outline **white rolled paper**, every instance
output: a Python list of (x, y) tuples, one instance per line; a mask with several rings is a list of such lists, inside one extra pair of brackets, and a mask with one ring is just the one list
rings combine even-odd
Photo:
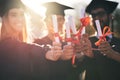
[[(66, 30), (66, 36), (68, 39), (71, 38), (70, 30), (69, 17), (68, 15), (66, 18), (65, 24)], [(71, 42), (67, 42), (68, 45), (71, 45)]]
[(73, 34), (76, 34), (77, 32), (75, 24), (75, 22), (72, 16), (69, 16), (68, 18), (70, 27), (72, 30)]
[[(82, 8), (81, 10), (80, 19), (84, 18), (85, 16), (85, 8)], [(85, 34), (85, 25), (82, 30), (81, 35)]]
[[(57, 20), (57, 16), (56, 15), (52, 15), (52, 19), (53, 23), (54, 33), (58, 33), (58, 27)], [(59, 37), (55, 37), (55, 41), (58, 42), (60, 42)]]
[(99, 20), (95, 20), (96, 28), (97, 26), (98, 37), (102, 36), (102, 32)]
[(85, 16), (85, 8), (83, 8), (81, 9), (80, 18), (84, 18)]

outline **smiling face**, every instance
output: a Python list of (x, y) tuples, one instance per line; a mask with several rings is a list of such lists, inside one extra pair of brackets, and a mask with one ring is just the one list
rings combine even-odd
[(25, 27), (25, 21), (24, 10), (20, 8), (12, 8), (14, 9), (10, 9), (8, 12), (8, 22), (12, 29), (19, 32), (20, 31), (22, 31), (23, 27), (24, 25)]
[(11, 38), (23, 41), (24, 40), (26, 39), (24, 37), (28, 36), (27, 35), (26, 30), (26, 23), (24, 14), (24, 10), (21, 8), (12, 8), (10, 9), (3, 15), (2, 20), (1, 35), (1, 39)]

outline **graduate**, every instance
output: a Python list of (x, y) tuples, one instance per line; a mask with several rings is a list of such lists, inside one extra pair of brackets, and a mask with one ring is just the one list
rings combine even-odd
[[(117, 38), (113, 36), (113, 35), (110, 28), (111, 28), (111, 20), (113, 19), (112, 16), (113, 11), (115, 10), (118, 4), (119, 3), (111, 1), (103, 0), (92, 0), (88, 6), (86, 8), (86, 12), (90, 14), (92, 16), (93, 20), (93, 24), (95, 28), (98, 33), (96, 36), (90, 38), (91, 44), (89, 43), (90, 46), (92, 43), (93, 56), (94, 54), (93, 58), (90, 57), (86, 55), (86, 58), (84, 58), (83, 65), (82, 64), (83, 68), (82, 69), (86, 71), (85, 78), (85, 80), (120, 80), (119, 73), (120, 75), (120, 39)], [(88, 50), (91, 51), (91, 49)]]
[[(46, 2), (48, 3), (44, 3), (43, 6), (47, 9), (46, 12), (45, 22), (48, 30), (48, 34), (44, 37), (40, 39), (35, 39), (35, 41), (34, 42), (40, 45), (44, 45), (44, 47), (49, 49), (49, 48), (52, 44), (53, 41), (57, 41), (61, 43), (62, 43), (62, 47), (63, 53), (59, 60), (56, 62), (50, 61), (52, 64), (50, 68), (51, 72), (51, 80), (79, 80), (79, 72), (78, 74), (76, 69), (75, 71), (75, 68), (72, 66), (71, 61), (72, 55), (73, 57), (74, 47), (71, 45), (67, 45), (67, 43), (66, 42), (62, 42), (64, 41), (59, 37), (61, 37), (60, 34), (63, 34), (63, 27), (65, 20), (65, 15), (64, 11), (68, 9), (73, 9), (73, 8), (56, 2)], [(57, 29), (55, 29), (55, 24), (57, 24)], [(57, 37), (57, 40), (54, 38)]]
[(53, 65), (53, 64), (49, 62), (49, 60), (54, 62), (58, 60), (61, 56), (63, 52), (61, 48), (61, 44), (59, 43), (53, 42), (52, 49), (47, 50), (41, 46), (34, 44), (35, 43), (28, 44), (26, 40), (27, 39), (27, 35), (26, 31), (27, 27), (26, 26), (26, 21), (25, 16), (26, 6), (20, 1), (22, 0), (0, 0), (0, 16), (2, 19), (1, 31), (0, 50), (0, 80), (53, 80), (50, 78), (51, 71), (50, 73), (51, 68), (49, 66)]

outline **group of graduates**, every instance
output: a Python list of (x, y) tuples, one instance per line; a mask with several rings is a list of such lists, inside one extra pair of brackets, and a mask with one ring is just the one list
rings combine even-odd
[[(79, 39), (79, 43), (77, 44), (72, 43), (71, 45), (67, 45), (67, 43), (62, 41), (58, 42), (55, 41), (54, 38), (55, 33), (53, 27), (52, 19), (52, 15), (56, 15), (57, 16), (58, 26), (58, 32), (61, 33), (65, 21), (64, 16), (65, 18), (64, 10), (69, 9), (73, 9), (73, 8), (60, 4), (56, 2), (49, 2), (44, 4), (44, 6), (48, 8), (46, 14), (45, 22), (48, 29), (48, 35), (47, 35), (41, 39), (35, 39), (33, 43), (27, 43), (26, 41), (27, 37), (25, 13), (26, 9), (26, 6), (20, 1), (22, 0), (0, 0), (0, 15), (2, 19), (1, 31), (0, 44), (0, 80), (80, 80), (82, 79), (80, 75), (81, 75), (84, 70), (85, 72), (84, 80), (120, 80), (120, 75), (119, 77), (120, 71), (120, 39), (116, 38), (112, 33), (108, 35), (100, 36), (94, 35), (96, 36), (89, 37), (88, 34), (83, 34)], [(105, 26), (107, 26), (111, 27), (111, 23), (113, 10), (114, 11), (119, 3), (105, 0), (92, 0), (88, 6), (86, 8), (86, 13), (88, 13), (92, 15), (93, 20), (93, 25), (96, 29), (95, 19), (100, 21), (101, 29), (103, 30)], [(75, 54), (75, 61), (74, 65), (70, 63), (73, 60)], [(95, 45), (95, 43), (100, 40), (99, 45)]]

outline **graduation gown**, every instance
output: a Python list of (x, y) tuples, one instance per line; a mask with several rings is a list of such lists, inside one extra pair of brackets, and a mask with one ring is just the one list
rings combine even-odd
[[(49, 65), (50, 69), (50, 80), (79, 80), (79, 72), (76, 71), (78, 71), (76, 67), (75, 69), (71, 63), (71, 60), (59, 60), (57, 61), (48, 61), (50, 66)], [(49, 46), (48, 48), (49, 44), (51, 47), (52, 43), (52, 39), (51, 41), (48, 36), (43, 37), (45, 38), (39, 39), (37, 39), (33, 42), (38, 44), (44, 46), (44, 49), (49, 50)], [(65, 45), (67, 43), (62, 43), (62, 45)]]
[[(106, 56), (102, 54), (98, 51), (93, 51), (94, 55), (94, 58), (91, 58), (85, 57), (84, 61), (82, 63), (82, 68), (80, 69), (86, 70), (86, 73), (85, 80), (120, 80), (120, 62), (118, 62), (110, 58), (109, 58)], [(120, 53), (120, 39), (118, 39), (114, 37), (110, 40), (110, 45), (114, 47), (111, 47), (116, 51)], [(92, 47), (94, 48), (98, 48), (95, 46), (95, 43), (98, 39), (95, 37), (91, 37), (90, 39), (92, 43)]]
[(8, 38), (8, 39), (0, 41), (0, 80), (48, 80), (49, 78), (49, 67), (48, 62), (45, 58), (45, 55), (46, 51), (41, 47), (34, 44), (29, 44), (21, 42), (18, 41), (10, 38)]

